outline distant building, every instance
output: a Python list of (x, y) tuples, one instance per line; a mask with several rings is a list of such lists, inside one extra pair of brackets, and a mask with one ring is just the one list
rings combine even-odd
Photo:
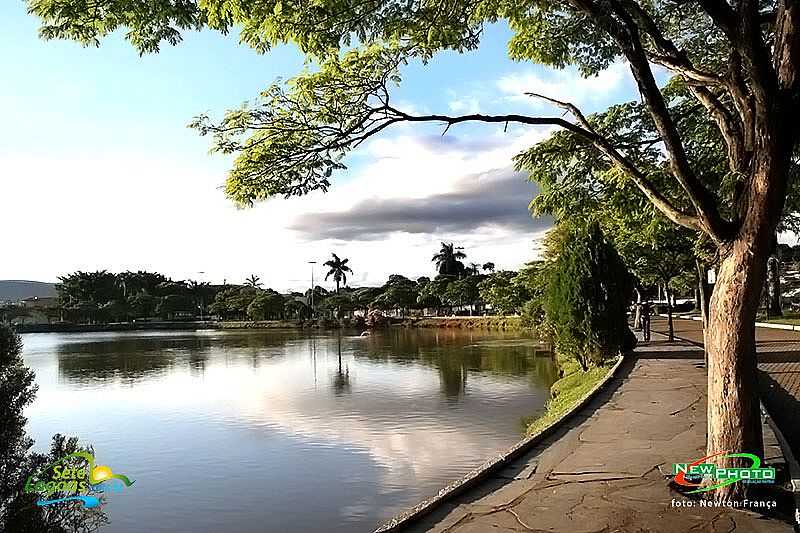
[(28, 309), (39, 309), (43, 308), (54, 307), (58, 305), (58, 297), (33, 297), (31, 298), (27, 298), (19, 301), (18, 305)]

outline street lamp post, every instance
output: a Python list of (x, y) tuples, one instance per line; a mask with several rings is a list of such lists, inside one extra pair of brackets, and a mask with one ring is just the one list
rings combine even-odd
[(203, 282), (204, 284), (203, 278), (206, 272), (202, 271), (198, 272), (200, 281), (198, 285), (198, 289), (199, 289), (198, 293), (200, 301), (200, 305), (198, 306), (200, 311), (200, 318), (201, 322), (204, 321), (204, 308), (203, 287)]
[(314, 261), (307, 262), (311, 265), (311, 295), (310, 299), (311, 315), (312, 320), (314, 316), (314, 295), (315, 291), (314, 278), (314, 265), (318, 262)]

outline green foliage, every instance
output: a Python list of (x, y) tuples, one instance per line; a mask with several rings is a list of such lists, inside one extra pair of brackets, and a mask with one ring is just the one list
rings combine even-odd
[(161, 298), (156, 309), (156, 313), (163, 318), (169, 320), (177, 318), (193, 317), (196, 311), (194, 301), (190, 296), (182, 294), (171, 294)]
[(248, 317), (252, 320), (268, 320), (283, 319), (286, 314), (286, 301), (283, 296), (274, 291), (269, 290), (258, 292), (247, 307), (246, 312)]
[(373, 306), (379, 309), (393, 309), (400, 308), (404, 316), (408, 309), (416, 304), (418, 295), (418, 288), (416, 282), (400, 275), (391, 275), (383, 288), (382, 294), (373, 301)]
[(260, 280), (260, 277), (254, 274), (245, 279), (245, 285), (254, 288), (259, 288), (263, 285), (262, 284)]
[(431, 260), (435, 262), (439, 275), (444, 276), (454, 276), (459, 277), (465, 275), (465, 267), (461, 259), (467, 258), (461, 247), (457, 247), (452, 243), (446, 243), (442, 242), (440, 251), (435, 254)]
[(417, 281), (419, 290), (417, 298), (417, 306), (422, 309), (427, 308), (438, 308), (444, 305), (443, 298), (448, 285), (451, 279), (447, 277), (438, 277), (434, 281), (427, 278), (421, 278)]
[(285, 318), (298, 319), (307, 319), (311, 317), (311, 311), (309, 306), (302, 302), (294, 298), (286, 300), (284, 306)]
[(207, 301), (213, 298), (215, 291), (209, 284), (193, 282), (176, 282), (160, 274), (141, 271), (116, 274), (104, 271), (86, 272), (79, 271), (60, 277), (60, 283), (56, 285), (60, 306), (66, 320), (77, 322), (100, 323), (112, 321), (123, 321), (140, 318), (148, 318), (159, 315), (172, 317), (176, 312), (191, 316)]
[(336, 285), (336, 293), (339, 294), (340, 284), (346, 285), (347, 281), (346, 273), (348, 272), (352, 273), (352, 269), (347, 264), (350, 259), (341, 259), (334, 253), (332, 253), (333, 259), (327, 261), (323, 264), (331, 269), (326, 273), (325, 281), (332, 275)]
[(518, 313), (524, 302), (528, 299), (528, 295), (519, 291), (518, 287), (514, 286), (513, 281), (518, 273), (511, 271), (499, 271), (490, 275), (479, 284), (480, 297), (485, 301), (492, 306), (492, 310), (497, 314), (501, 315)]
[[(449, 125), (466, 120), (505, 122), (474, 114), (455, 118), (439, 115), (413, 116), (393, 106), (389, 89), (400, 81), (401, 66), (416, 59), (425, 62), (438, 52), (476, 50), (487, 24), (505, 20), (512, 32), (507, 52), (512, 59), (562, 68), (574, 64), (585, 77), (595, 75), (623, 57), (630, 61), (638, 52), (645, 55), (644, 63), (666, 64), (676, 75), (650, 98), (658, 105), (663, 98), (690, 167), (695, 169), (703, 189), (729, 220), (735, 220), (737, 189), (742, 183), (741, 171), (729, 169), (727, 148), (714, 117), (719, 108), (734, 118), (734, 129), (744, 127), (729, 83), (694, 81), (688, 86), (682, 72), (712, 76), (733, 68), (745, 93), (754, 67), (734, 68), (741, 52), (699, 2), (660, 2), (573, 3), (497, 0), (427, 0), (423, 2), (262, 0), (27, 0), (29, 11), (40, 18), (42, 37), (72, 39), (88, 45), (120, 28), (140, 53), (157, 51), (160, 42), (179, 43), (181, 31), (208, 28), (226, 33), (236, 27), (241, 42), (263, 52), (280, 43), (294, 43), (308, 57), (307, 69), (287, 81), (275, 83), (263, 91), (256, 102), (229, 112), (219, 122), (200, 115), (190, 126), (213, 136), (212, 149), (237, 156), (226, 183), (226, 195), (243, 206), (277, 195), (299, 195), (329, 187), (346, 154), (391, 125), (405, 121), (440, 121)], [(548, 197), (566, 196), (585, 213), (609, 199), (632, 199), (635, 210), (649, 205), (627, 176), (586, 139), (573, 132), (561, 131), (516, 159), (545, 190), (534, 208), (547, 212)], [(686, 195), (672, 174), (661, 137), (645, 104), (629, 101), (587, 118), (592, 129), (624, 154), (677, 209), (692, 212)], [(800, 186), (797, 164), (792, 164), (784, 228), (796, 226)], [(720, 105), (701, 106), (693, 90), (704, 82)], [(775, 24), (762, 20), (764, 47), (778, 40)], [(767, 13), (777, 8), (770, 2), (759, 8)]]
[(583, 371), (576, 365), (571, 369), (567, 364), (561, 367), (562, 377), (551, 386), (551, 399), (547, 402), (544, 413), (529, 423), (526, 428), (526, 434), (531, 435), (537, 433), (553, 423), (575, 406), (579, 402), (607, 376), (609, 369), (605, 366), (596, 367)]
[(480, 299), (480, 294), (479, 285), (485, 276), (475, 275), (470, 275), (463, 278), (450, 282), (448, 285), (444, 295), (446, 301), (452, 305), (464, 306), (477, 304)]
[(259, 293), (259, 289), (248, 286), (230, 286), (217, 293), (213, 302), (209, 307), (209, 312), (224, 319), (243, 319), (247, 317), (248, 308)]
[(0, 474), (0, 531), (59, 533), (94, 531), (107, 522), (105, 515), (99, 508), (87, 509), (78, 502), (58, 506), (40, 507), (35, 504), (36, 495), (24, 492), (25, 480), (33, 471), (67, 454), (80, 449), (75, 438), (67, 439), (59, 434), (54, 436), (49, 454), (30, 453), (33, 441), (25, 432), (26, 419), (23, 410), (33, 402), (37, 389), (34, 380), (34, 373), (24, 365), (21, 354), (22, 346), (21, 339), (7, 324), (0, 322)]
[(603, 235), (597, 222), (585, 227), (570, 228), (570, 238), (564, 242), (559, 254), (552, 267), (544, 304), (548, 322), (553, 330), (557, 352), (576, 360), (584, 370), (599, 364), (623, 350), (630, 334), (627, 324), (626, 313), (632, 289), (631, 277), (618, 253)]
[(180, 29), (198, 29), (203, 26), (206, 18), (195, 2), (184, 0), (95, 0), (91, 2), (84, 0), (28, 0), (28, 10), (44, 20), (39, 34), (45, 39), (62, 38), (75, 40), (85, 45), (99, 45), (99, 39), (120, 28), (126, 28), (125, 36), (140, 53), (158, 52), (162, 40), (174, 45), (181, 41)]

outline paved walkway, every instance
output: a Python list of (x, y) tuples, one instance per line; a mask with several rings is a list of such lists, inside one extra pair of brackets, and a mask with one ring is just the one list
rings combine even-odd
[[(800, 457), (800, 332), (796, 331), (756, 327), (757, 351), (761, 373), (759, 377), (762, 399), (789, 443), (796, 457)], [(700, 345), (703, 343), (702, 322), (693, 320), (675, 319), (674, 324), (675, 335)], [(652, 323), (653, 331), (667, 332), (667, 323), (665, 319), (654, 319)]]
[[(517, 462), (471, 491), (447, 503), (411, 527), (411, 531), (474, 533), (521, 531), (583, 533), (596, 532), (661, 532), (704, 531), (788, 532), (793, 529), (786, 522), (764, 518), (749, 512), (703, 507), (697, 502), (690, 508), (673, 507), (673, 501), (688, 502), (670, 488), (668, 481), (672, 462), (687, 462), (704, 456), (706, 417), (706, 380), (700, 349), (687, 343), (668, 344), (658, 340), (636, 351), (637, 358), (629, 359), (604, 391), (570, 422)], [(779, 453), (772, 432), (766, 431), (767, 463)]]

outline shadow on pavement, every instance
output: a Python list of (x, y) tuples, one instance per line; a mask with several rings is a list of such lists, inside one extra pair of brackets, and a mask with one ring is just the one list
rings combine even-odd
[(800, 400), (789, 392), (765, 370), (759, 370), (759, 382), (762, 399), (772, 417), (780, 422), (780, 428), (796, 457), (800, 452)]

